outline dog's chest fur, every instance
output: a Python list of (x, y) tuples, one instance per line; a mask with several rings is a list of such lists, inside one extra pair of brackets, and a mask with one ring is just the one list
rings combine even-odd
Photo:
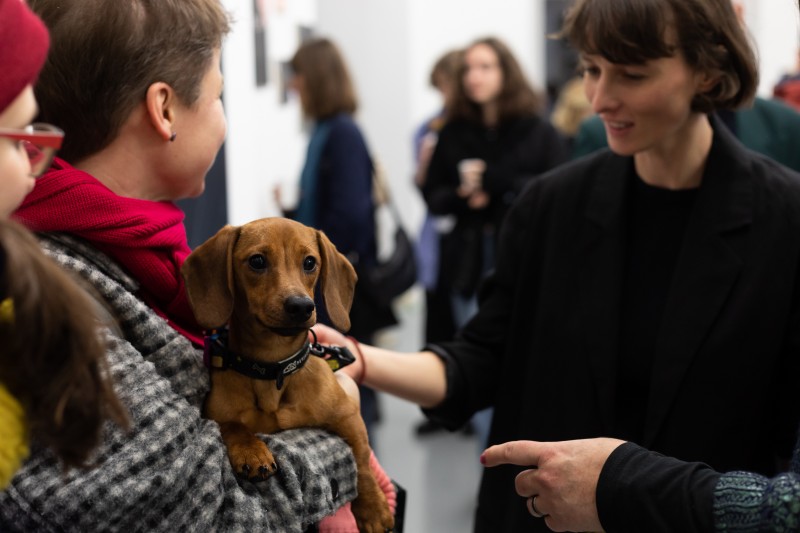
[[(237, 395), (261, 415), (257, 417), (249, 415), (245, 412), (241, 414), (242, 421), (251, 431), (267, 433), (294, 427), (292, 423), (287, 423), (282, 415), (291, 411), (295, 416), (299, 410), (305, 412), (310, 425), (315, 424), (319, 415), (314, 410), (315, 400), (302, 391), (319, 390), (321, 380), (331, 371), (328, 365), (321, 359), (312, 356), (300, 370), (286, 377), (280, 391), (273, 380), (255, 380), (231, 371), (216, 372), (212, 374), (212, 394), (220, 394), (229, 399)], [(265, 426), (265, 418), (271, 423)]]

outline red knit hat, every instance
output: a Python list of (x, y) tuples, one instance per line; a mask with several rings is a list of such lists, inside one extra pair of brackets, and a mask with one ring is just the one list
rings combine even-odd
[(28, 85), (34, 83), (45, 61), (49, 43), (49, 35), (43, 23), (29, 8), (23, 0), (0, 0), (0, 114), (9, 106)]

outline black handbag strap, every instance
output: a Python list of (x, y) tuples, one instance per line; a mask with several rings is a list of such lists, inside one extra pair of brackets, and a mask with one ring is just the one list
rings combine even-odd
[(388, 207), (397, 228), (403, 228), (402, 219), (395, 203), (392, 198), (382, 165), (373, 159), (373, 196), (375, 199), (376, 208), (383, 204)]

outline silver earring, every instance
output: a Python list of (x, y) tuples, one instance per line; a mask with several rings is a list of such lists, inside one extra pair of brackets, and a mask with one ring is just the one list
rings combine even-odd
[(170, 136), (169, 139), (170, 142), (174, 142), (177, 136), (177, 133), (173, 131)]

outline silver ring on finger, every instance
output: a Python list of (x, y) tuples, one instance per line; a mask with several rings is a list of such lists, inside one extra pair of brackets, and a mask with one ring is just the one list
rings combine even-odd
[(548, 515), (539, 511), (536, 507), (535, 501), (538, 495), (535, 495), (527, 500), (529, 513), (534, 517), (537, 518), (543, 518)]

